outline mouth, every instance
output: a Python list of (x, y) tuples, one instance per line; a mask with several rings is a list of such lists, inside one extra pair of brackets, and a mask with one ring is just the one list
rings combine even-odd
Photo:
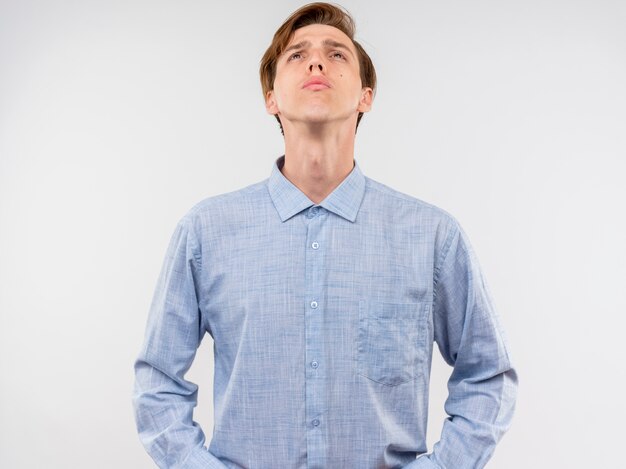
[(312, 78), (306, 82), (303, 86), (304, 89), (319, 90), (330, 88), (330, 83), (325, 79), (321, 77), (314, 77), (316, 78)]

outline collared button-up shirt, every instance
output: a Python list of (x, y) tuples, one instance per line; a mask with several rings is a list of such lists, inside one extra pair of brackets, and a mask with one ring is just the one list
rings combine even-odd
[[(364, 176), (355, 159), (350, 174), (319, 204), (314, 203), (281, 173), (284, 155), (274, 161), (270, 178), (233, 192), (210, 197), (193, 206), (181, 219), (173, 232), (149, 311), (144, 342), (135, 363), (134, 409), (139, 436), (148, 453), (161, 468), (336, 469), (428, 468), (455, 469), (483, 467), (511, 422), (518, 383), (494, 305), (468, 238), (453, 216), (441, 209)], [(210, 442), (193, 418), (198, 386), (184, 377), (206, 332), (214, 340), (214, 429)], [(451, 368), (445, 409), (450, 418), (445, 421), (440, 440), (428, 454), (426, 443), (429, 379), (434, 342)]]

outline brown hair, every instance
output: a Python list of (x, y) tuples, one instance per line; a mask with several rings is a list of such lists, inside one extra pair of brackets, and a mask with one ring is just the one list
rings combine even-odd
[[(306, 4), (294, 12), (279, 28), (274, 35), (272, 42), (261, 59), (260, 68), (260, 77), (264, 99), (269, 91), (273, 90), (278, 58), (287, 46), (296, 30), (305, 26), (316, 24), (320, 24), (332, 26), (340, 30), (350, 38), (356, 49), (359, 61), (360, 76), (363, 87), (370, 87), (375, 94), (376, 84), (376, 75), (374, 66), (370, 58), (363, 48), (354, 38), (356, 28), (354, 21), (349, 12), (339, 5), (320, 2)], [(364, 112), (359, 112), (356, 127), (357, 129)], [(283, 135), (284, 131), (278, 115), (275, 115)]]

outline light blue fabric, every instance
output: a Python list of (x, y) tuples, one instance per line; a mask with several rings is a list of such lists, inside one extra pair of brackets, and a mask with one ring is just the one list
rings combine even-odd
[[(140, 440), (160, 468), (332, 468), (342, 469), (421, 468), (455, 469), (483, 468), (512, 419), (518, 383), (494, 306), (473, 250), (457, 221), (448, 212), (365, 177), (355, 159), (353, 170), (325, 200), (316, 205), (279, 172), (285, 156), (274, 160), (270, 178), (239, 190), (207, 198), (194, 206), (181, 218), (171, 238), (149, 312), (144, 342), (134, 365), (135, 379), (133, 402)], [(214, 432), (207, 446), (204, 432), (192, 418), (197, 401), (197, 385), (184, 378), (206, 332), (214, 339)], [(434, 342), (452, 368), (445, 410), (448, 414), (440, 441), (425, 456), (429, 377)]]

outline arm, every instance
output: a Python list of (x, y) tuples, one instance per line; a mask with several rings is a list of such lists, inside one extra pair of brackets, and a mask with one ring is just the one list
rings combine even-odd
[(433, 318), (435, 339), (445, 361), (454, 367), (448, 383), (449, 395), (445, 404), (445, 411), (451, 417), (445, 420), (440, 440), (435, 444), (431, 454), (421, 456), (404, 469), (470, 469), (483, 468), (491, 457), (496, 445), (510, 425), (515, 406), (518, 378), (509, 358), (506, 341), (484, 278), (466, 235), (457, 223), (453, 222), (442, 251), (441, 260), (435, 268)]
[(202, 267), (199, 246), (188, 218), (182, 218), (179, 222), (171, 238), (150, 308), (145, 333), (144, 343), (134, 365), (135, 377), (134, 390), (132, 398), (138, 434), (146, 450), (160, 468), (194, 469), (199, 468), (226, 469), (224, 465), (204, 447), (205, 435), (193, 418), (193, 409), (197, 403), (197, 385), (184, 379), (185, 374), (191, 365), (204, 333), (195, 287)]

